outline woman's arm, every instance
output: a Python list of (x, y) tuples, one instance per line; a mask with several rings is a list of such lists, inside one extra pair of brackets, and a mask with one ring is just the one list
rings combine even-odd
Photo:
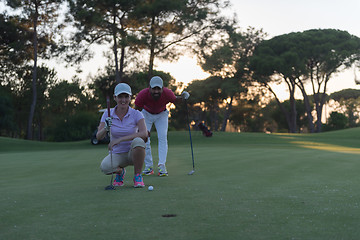
[(97, 139), (100, 140), (104, 138), (107, 132), (107, 131), (105, 127), (105, 123), (104, 122), (100, 122), (99, 127), (98, 125), (98, 130), (96, 136)]
[(109, 149), (110, 151), (113, 147), (113, 146), (118, 144), (124, 141), (130, 141), (137, 137), (139, 137), (146, 141), (148, 136), (148, 132), (145, 123), (145, 119), (143, 118), (144, 119), (140, 119), (137, 124), (138, 130), (136, 133), (129, 135), (116, 139), (112, 140), (109, 144)]

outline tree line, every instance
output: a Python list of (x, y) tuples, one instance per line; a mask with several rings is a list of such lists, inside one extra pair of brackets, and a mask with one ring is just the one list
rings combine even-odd
[[(298, 132), (303, 131), (316, 132), (337, 128), (333, 123), (322, 129), (322, 117), (324, 105), (330, 98), (326, 92), (329, 82), (335, 74), (359, 62), (360, 39), (344, 31), (332, 29), (319, 29), (281, 35), (267, 40), (265, 32), (250, 27), (243, 30), (235, 19), (220, 15), (223, 8), (229, 7), (228, 1), (210, 0), (182, 0), (178, 1), (156, 0), (45, 0), (7, 0), (3, 2), (7, 8), (0, 13), (0, 26), (2, 33), (0, 43), (1, 84), (0, 89), (0, 135), (4, 136), (51, 141), (78, 140), (88, 138), (98, 123), (100, 109), (105, 107), (105, 99), (118, 82), (128, 82), (135, 93), (146, 87), (151, 76), (160, 74), (166, 85), (178, 93), (185, 88), (191, 94), (189, 111), (193, 123), (204, 122), (214, 131), (226, 131), (228, 124), (240, 131), (277, 131)], [(93, 57), (92, 47), (97, 45), (107, 47), (108, 64), (85, 84), (76, 76), (71, 79), (58, 79), (56, 72), (44, 64), (38, 65), (38, 57), (42, 60), (55, 59), (76, 67)], [(177, 81), (168, 73), (155, 70), (155, 60), (175, 61), (185, 52), (195, 55), (202, 69), (210, 74), (210, 78), (192, 81), (187, 87)], [(358, 125), (356, 105), (333, 96), (335, 102), (344, 107), (337, 113), (343, 115), (348, 123), (343, 127), (352, 127)], [(183, 130), (186, 114), (184, 106), (180, 105), (171, 110), (170, 128)], [(272, 88), (276, 82), (283, 82), (288, 86), (289, 100), (281, 102)], [(302, 93), (303, 100), (295, 99), (295, 89)]]

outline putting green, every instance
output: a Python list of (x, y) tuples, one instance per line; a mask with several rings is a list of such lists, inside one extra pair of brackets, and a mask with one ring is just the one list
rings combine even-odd
[[(200, 132), (192, 132), (195, 162), (195, 175), (188, 175), (192, 165), (188, 131), (169, 133), (169, 150), (167, 167), (170, 177), (145, 176), (144, 181), (147, 186), (154, 185), (154, 190), (132, 188), (132, 167), (128, 169), (124, 187), (111, 191), (104, 190), (111, 178), (102, 174), (99, 169), (100, 162), (106, 153), (106, 145), (92, 146), (89, 141), (66, 143), (46, 143), (4, 138), (0, 138), (0, 239), (134, 239), (138, 238), (145, 239), (357, 239), (360, 234), (358, 226), (359, 218), (360, 192), (358, 187), (360, 162), (359, 158), (360, 128), (326, 133), (312, 134), (214, 133), (213, 137), (205, 139)], [(156, 133), (152, 133), (153, 157), (157, 158)]]

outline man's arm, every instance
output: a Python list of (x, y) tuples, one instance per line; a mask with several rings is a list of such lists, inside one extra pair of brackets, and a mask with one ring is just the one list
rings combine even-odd
[(176, 103), (178, 103), (182, 101), (183, 100), (187, 100), (190, 96), (190, 94), (186, 91), (184, 91), (180, 94), (182, 95), (176, 96), (175, 104)]
[(142, 90), (141, 90), (137, 96), (134, 103), (135, 105), (134, 109), (141, 111), (143, 109), (144, 103), (144, 90), (146, 89)]
[(182, 96), (176, 96), (176, 99), (174, 103), (176, 104), (182, 102), (182, 98), (183, 100)]

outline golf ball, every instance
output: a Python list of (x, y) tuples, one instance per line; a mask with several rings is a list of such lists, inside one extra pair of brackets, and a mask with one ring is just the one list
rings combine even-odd
[(148, 189), (150, 191), (151, 191), (155, 188), (153, 186), (149, 186)]

